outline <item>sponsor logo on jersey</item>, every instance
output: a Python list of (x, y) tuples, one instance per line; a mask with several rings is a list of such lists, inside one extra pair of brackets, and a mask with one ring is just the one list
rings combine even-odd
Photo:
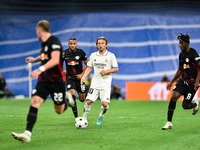
[(188, 64), (184, 64), (183, 67), (185, 69), (190, 68), (189, 64), (187, 65)]
[(48, 46), (45, 46), (44, 51), (47, 52), (48, 50)]
[(106, 65), (107, 64), (99, 63), (94, 63), (94, 65), (95, 67), (100, 69), (104, 69), (104, 68)]
[(196, 57), (195, 59), (196, 61), (200, 59), (200, 57)]
[(52, 45), (52, 49), (56, 50), (54, 49), (60, 49), (61, 48), (60, 45), (54, 44)]
[(69, 64), (67, 65), (72, 65), (72, 66), (80, 64), (78, 63), (80, 62), (72, 61), (67, 63)]
[(43, 53), (41, 53), (40, 57), (42, 61), (47, 60), (49, 59), (47, 55)]

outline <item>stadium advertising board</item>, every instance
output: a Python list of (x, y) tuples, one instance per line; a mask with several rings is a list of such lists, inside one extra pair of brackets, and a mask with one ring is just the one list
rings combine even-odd
[[(176, 83), (174, 83), (171, 89), (172, 90), (167, 90), (166, 87), (168, 83), (169, 82), (126, 82), (126, 94), (125, 96), (126, 100), (140, 100), (157, 101), (169, 101), (170, 99), (173, 88)], [(194, 100), (200, 100), (200, 94), (199, 90), (198, 90), (194, 98)], [(181, 101), (183, 97), (182, 97), (178, 99)]]

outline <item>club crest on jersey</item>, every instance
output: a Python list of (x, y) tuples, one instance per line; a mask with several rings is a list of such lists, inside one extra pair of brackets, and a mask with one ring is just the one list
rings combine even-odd
[(184, 61), (189, 62), (189, 58), (185, 58), (187, 59)]
[(47, 60), (49, 59), (47, 55), (43, 53), (41, 53), (40, 58), (42, 61)]
[(108, 62), (108, 59), (106, 57), (105, 62)]
[(67, 86), (68, 90), (71, 86), (69, 83)]
[(187, 65), (188, 64), (184, 64), (183, 67), (185, 69), (190, 68), (189, 64)]
[(44, 51), (47, 52), (48, 50), (48, 46), (45, 46)]
[(80, 64), (78, 63), (80, 62), (72, 61), (67, 63), (69, 64), (67, 65), (72, 65), (72, 66)]
[(36, 89), (33, 89), (32, 94), (34, 94), (38, 91)]
[(79, 60), (80, 56), (76, 56), (75, 59), (78, 60)]

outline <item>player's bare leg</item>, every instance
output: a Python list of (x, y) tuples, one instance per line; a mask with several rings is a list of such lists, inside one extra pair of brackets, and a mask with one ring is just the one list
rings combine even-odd
[(72, 96), (74, 103), (75, 103), (73, 107), (72, 108), (73, 113), (76, 119), (78, 117), (78, 113), (76, 99), (76, 95), (75, 97), (76, 92), (75, 89), (71, 89), (67, 91), (70, 92)]

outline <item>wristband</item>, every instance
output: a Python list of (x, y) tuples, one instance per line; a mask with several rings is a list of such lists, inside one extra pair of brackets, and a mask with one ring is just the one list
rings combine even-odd
[(43, 72), (46, 70), (44, 66), (40, 66), (39, 69)]

